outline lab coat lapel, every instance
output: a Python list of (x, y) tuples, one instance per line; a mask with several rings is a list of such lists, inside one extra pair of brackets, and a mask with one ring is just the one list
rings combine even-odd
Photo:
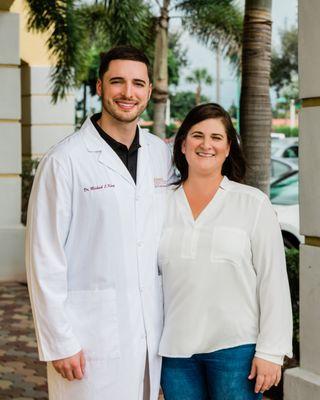
[(152, 167), (151, 166), (149, 155), (149, 144), (144, 134), (143, 135), (143, 131), (144, 130), (139, 127), (139, 136), (140, 146), (141, 146), (138, 151), (137, 175), (137, 188), (141, 188), (145, 182), (145, 177), (147, 170)]
[(98, 161), (122, 176), (129, 183), (134, 186), (135, 184), (132, 177), (129, 172), (128, 170), (122, 161), (112, 148), (108, 145), (106, 144), (102, 150), (98, 159)]
[(134, 186), (135, 184), (132, 177), (126, 167), (123, 163), (119, 157), (115, 152), (100, 136), (91, 122), (89, 117), (84, 124), (82, 129), (84, 134), (84, 140), (86, 144), (88, 151), (99, 152), (98, 158), (98, 162), (102, 164), (111, 169), (125, 179), (129, 183)]

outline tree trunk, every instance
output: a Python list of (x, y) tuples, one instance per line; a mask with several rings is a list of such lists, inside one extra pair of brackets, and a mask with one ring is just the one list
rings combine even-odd
[(221, 82), (220, 73), (220, 59), (221, 47), (219, 41), (217, 46), (216, 53), (216, 103), (220, 104), (220, 86)]
[(165, 119), (166, 106), (168, 95), (168, 28), (169, 18), (168, 11), (170, 0), (163, 0), (163, 5), (161, 9), (161, 14), (158, 21), (157, 26), (154, 63), (153, 91), (154, 111), (154, 133), (158, 136), (164, 138), (166, 130)]
[(86, 83), (83, 83), (83, 94), (82, 111), (82, 120), (84, 121), (86, 118), (87, 114), (86, 110), (87, 96), (87, 87)]
[(195, 98), (196, 105), (199, 105), (201, 101), (201, 87), (200, 83), (197, 87), (196, 91)]
[(246, 0), (245, 7), (244, 27), (243, 34), (242, 71), (242, 82), (240, 104), (240, 131), (244, 147), (244, 151), (247, 161), (248, 168), (246, 178), (246, 183), (256, 187), (269, 194), (271, 129), (272, 117), (269, 90), (270, 73), (271, 63), (271, 12), (272, 0)]

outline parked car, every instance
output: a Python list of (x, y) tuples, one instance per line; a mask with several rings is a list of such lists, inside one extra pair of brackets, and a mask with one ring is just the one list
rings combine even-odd
[(304, 243), (304, 238), (299, 231), (299, 211), (298, 188), (299, 185), (298, 180), (298, 170), (288, 172), (288, 173), (272, 182), (270, 188), (270, 198), (278, 217), (283, 237), (284, 243), (286, 248), (299, 248), (300, 243)]
[(298, 138), (293, 138), (273, 139), (271, 142), (271, 156), (280, 159), (284, 161), (290, 161), (295, 163), (298, 164), (299, 148), (298, 142)]
[(291, 172), (298, 171), (298, 164), (290, 159), (286, 159), (275, 157), (271, 157), (271, 167), (270, 176), (271, 184), (275, 181), (285, 176)]

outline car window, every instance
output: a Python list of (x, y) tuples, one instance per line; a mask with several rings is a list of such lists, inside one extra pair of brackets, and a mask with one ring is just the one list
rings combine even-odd
[(272, 156), (276, 155), (276, 154), (282, 147), (282, 146), (277, 144), (277, 143), (272, 142), (271, 149), (271, 154)]
[(273, 204), (284, 205), (291, 205), (298, 204), (298, 174), (295, 174), (287, 178), (286, 178), (275, 184), (271, 185), (270, 192), (270, 199)]
[(271, 177), (279, 177), (284, 174), (290, 171), (291, 169), (291, 167), (286, 164), (282, 163), (281, 161), (275, 160), (271, 160)]
[(283, 154), (283, 157), (288, 158), (297, 158), (298, 156), (298, 146), (294, 145), (296, 146), (292, 146), (286, 149)]

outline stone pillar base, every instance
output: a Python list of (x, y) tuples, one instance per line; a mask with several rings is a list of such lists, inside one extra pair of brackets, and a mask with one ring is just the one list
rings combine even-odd
[(24, 225), (15, 225), (17, 226), (4, 227), (0, 227), (0, 255), (1, 253), (0, 262), (0, 281), (17, 281), (26, 282), (26, 277), (24, 255), (25, 229)]
[(289, 369), (285, 372), (284, 383), (284, 400), (320, 400), (320, 375), (313, 373), (302, 368), (293, 368)]

